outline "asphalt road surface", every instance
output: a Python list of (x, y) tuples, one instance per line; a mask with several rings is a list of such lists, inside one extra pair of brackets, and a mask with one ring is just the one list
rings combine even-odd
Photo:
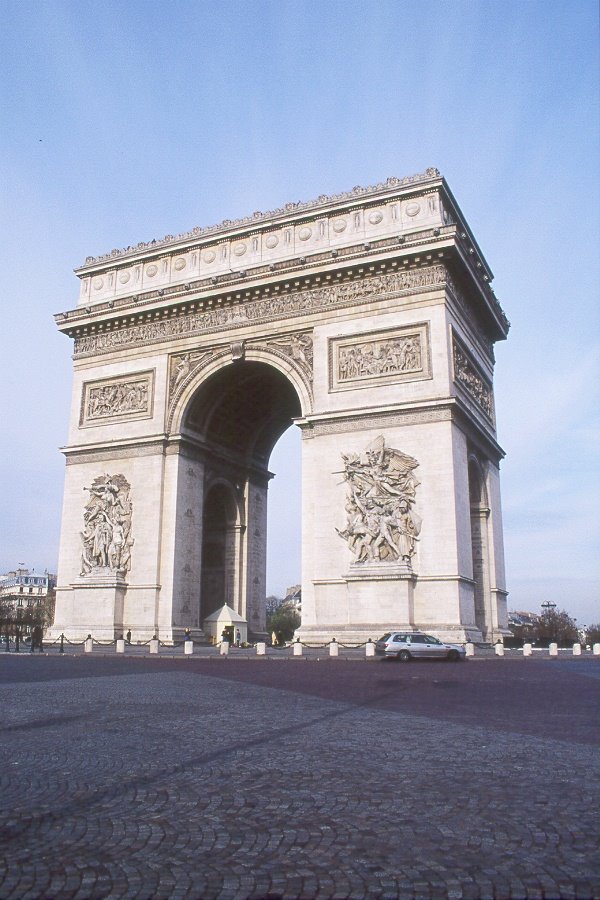
[(289, 658), (166, 658), (75, 655), (61, 656), (1, 654), (0, 898), (347, 898), (600, 898), (600, 658), (479, 659), (460, 664), (423, 662), (404, 665), (389, 660)]

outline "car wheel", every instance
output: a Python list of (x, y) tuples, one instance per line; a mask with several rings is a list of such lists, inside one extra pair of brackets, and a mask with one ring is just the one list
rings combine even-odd
[(409, 662), (411, 659), (411, 655), (408, 650), (403, 650), (399, 652), (397, 657), (399, 661), (404, 662)]
[(448, 652), (447, 659), (452, 662), (459, 662), (460, 660), (460, 654), (457, 650), (453, 649)]

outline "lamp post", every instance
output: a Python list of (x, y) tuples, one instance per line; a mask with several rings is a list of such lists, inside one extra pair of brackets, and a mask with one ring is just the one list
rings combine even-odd
[[(553, 610), (556, 608), (556, 603), (548, 600), (540, 604), (542, 609), (543, 609), (545, 614), (549, 614)], [(549, 623), (550, 627), (550, 631), (551, 641), (555, 643), (556, 637), (556, 623), (553, 619)]]

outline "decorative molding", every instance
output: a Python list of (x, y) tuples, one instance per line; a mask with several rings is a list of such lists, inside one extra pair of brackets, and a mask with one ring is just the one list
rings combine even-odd
[(354, 389), (393, 383), (400, 381), (411, 381), (431, 378), (429, 343), (429, 331), (427, 322), (410, 326), (330, 339), (329, 344), (329, 391), (336, 391)]
[(355, 281), (293, 292), (285, 295), (266, 298), (216, 309), (183, 313), (169, 318), (132, 325), (98, 334), (75, 337), (75, 356), (89, 355), (179, 338), (211, 333), (236, 327), (268, 323), (294, 315), (303, 316), (328, 308), (348, 307), (386, 295), (394, 296), (404, 292), (446, 285), (446, 270), (443, 264), (369, 277)]
[(66, 457), (65, 463), (68, 466), (99, 462), (107, 460), (130, 459), (148, 456), (164, 455), (166, 451), (164, 439), (155, 441), (125, 446), (107, 448), (106, 446), (72, 449), (66, 448), (62, 450)]
[(151, 370), (119, 377), (92, 381), (83, 383), (79, 427), (84, 427), (107, 424), (114, 420), (119, 422), (152, 417), (155, 371)]
[(492, 423), (494, 422), (493, 397), (492, 385), (482, 373), (470, 354), (464, 347), (453, 330), (452, 334), (453, 356), (454, 380), (456, 384), (460, 385), (485, 414)]
[(346, 417), (313, 422), (309, 420), (299, 424), (303, 439), (309, 439), (323, 435), (348, 433), (373, 429), (384, 429), (399, 426), (427, 424), (435, 422), (450, 421), (453, 417), (452, 407), (448, 405), (419, 411), (402, 411), (394, 410), (387, 413), (380, 412), (371, 414), (367, 411)]
[(362, 454), (342, 453), (343, 467), (342, 473), (347, 486), (346, 510), (347, 520), (344, 530), (336, 529), (340, 537), (346, 541), (355, 558), (354, 567), (367, 566), (370, 572), (380, 564), (394, 564), (402, 566), (407, 574), (412, 572), (411, 561), (416, 551), (416, 542), (421, 529), (421, 519), (414, 511), (416, 492), (419, 483), (413, 471), (420, 465), (416, 459), (398, 450), (386, 447), (384, 436), (379, 435)]
[(308, 201), (291, 202), (280, 208), (265, 212), (258, 211), (249, 216), (233, 220), (227, 219), (216, 225), (203, 227), (195, 227), (190, 231), (175, 235), (167, 235), (161, 239), (144, 242), (121, 249), (114, 249), (110, 252), (96, 256), (87, 256), (82, 268), (91, 265), (147, 250), (158, 250), (169, 247), (173, 243), (201, 238), (244, 226), (256, 226), (275, 217), (284, 216), (301, 211), (321, 208), (334, 203), (368, 197), (386, 190), (423, 183), (441, 177), (438, 168), (428, 168), (425, 172), (402, 178), (390, 177), (386, 181), (373, 186), (366, 187), (356, 186), (350, 191), (332, 195), (321, 195), (316, 199)]

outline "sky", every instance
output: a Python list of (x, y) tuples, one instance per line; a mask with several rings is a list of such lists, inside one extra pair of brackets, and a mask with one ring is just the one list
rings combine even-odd
[[(418, 0), (169, 0), (0, 0), (0, 176), (2, 273), (0, 348), (0, 475), (3, 500), (0, 516), (0, 572), (19, 565), (56, 571), (64, 470), (71, 385), (71, 342), (57, 331), (52, 315), (76, 306), (79, 282), (72, 272), (87, 256), (319, 196), (438, 168), (445, 176), (494, 273), (494, 288), (512, 324), (508, 340), (496, 345), (495, 396), (498, 438), (506, 453), (501, 469), (509, 609), (536, 611), (548, 599), (585, 624), (600, 621), (599, 324), (599, 35), (597, 2), (543, 0)], [(300, 440), (292, 428), (276, 446), (269, 465), (276, 474), (270, 493), (268, 592), (280, 595), (300, 578)]]

